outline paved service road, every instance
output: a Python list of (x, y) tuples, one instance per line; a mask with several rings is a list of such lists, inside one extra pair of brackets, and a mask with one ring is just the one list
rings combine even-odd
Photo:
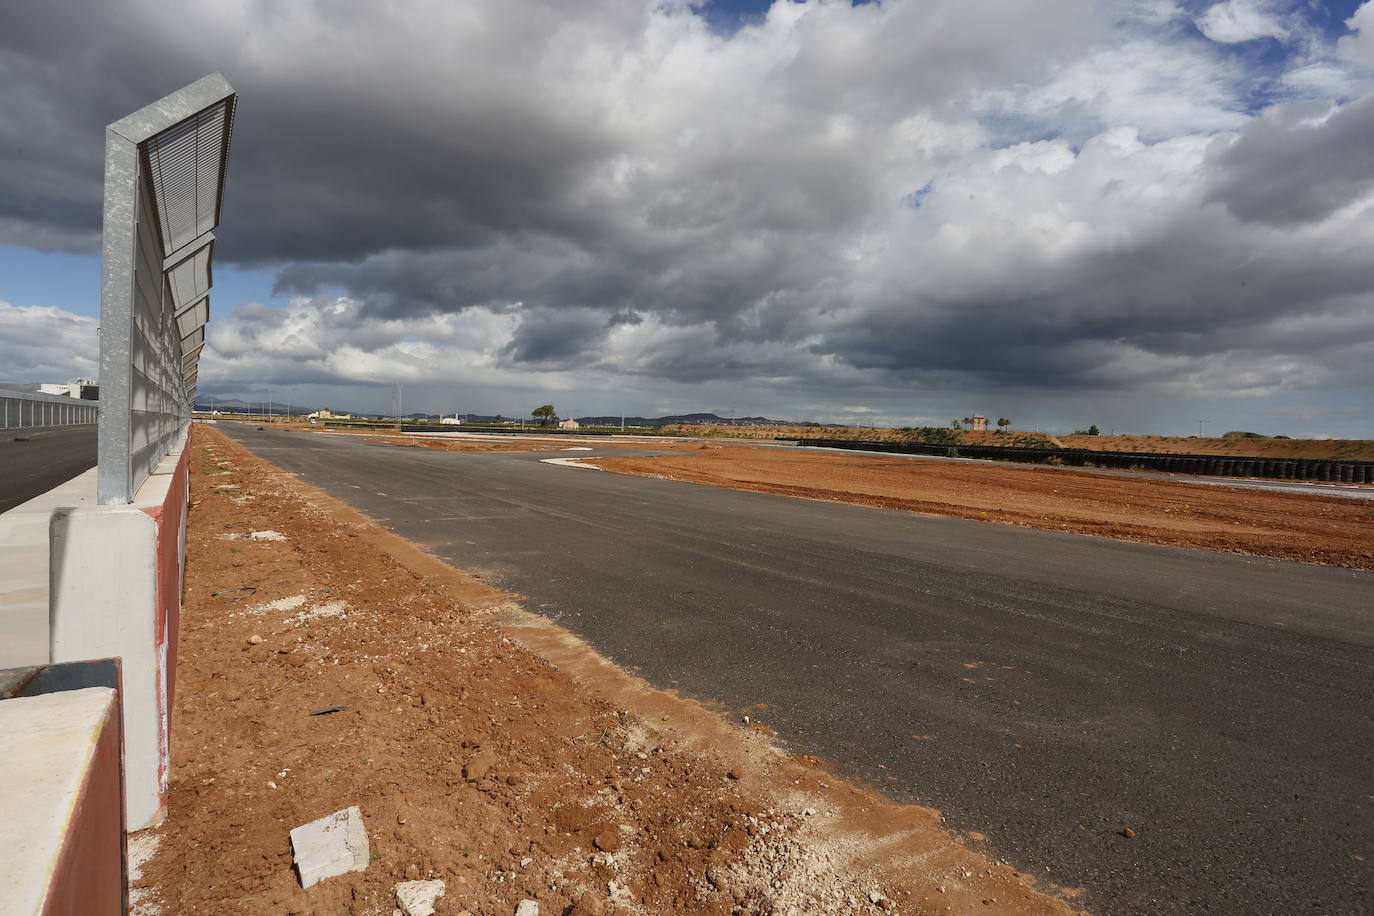
[(71, 479), (95, 466), (97, 437), (95, 424), (77, 426), (6, 430), (0, 431), (0, 512), (7, 511)]
[(1088, 889), (1077, 903), (1103, 913), (1374, 913), (1374, 574), (705, 487), (543, 464), (550, 453), (450, 453), (220, 423), (221, 430), (466, 569), (483, 571), (651, 682), (743, 711), (766, 702), (762, 718), (785, 738), (902, 799), (939, 807), (954, 828), (985, 834), (998, 856), (1053, 883)]

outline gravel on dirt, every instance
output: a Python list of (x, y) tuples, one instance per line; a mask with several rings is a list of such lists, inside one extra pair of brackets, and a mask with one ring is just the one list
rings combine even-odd
[[(937, 810), (893, 804), (867, 788), (845, 783), (813, 757), (789, 757), (763, 728), (742, 728), (707, 708), (655, 689), (603, 659), (573, 634), (519, 607), (519, 600), (458, 571), (203, 425), (194, 428), (186, 595), (181, 618), (168, 818), (153, 832), (158, 845), (136, 883), (139, 914), (393, 914), (398, 882), (443, 880), (446, 890), (434, 903), (438, 916), (510, 914), (526, 899), (555, 914), (762, 913), (1069, 913), (1065, 899), (1032, 887), (1033, 879), (975, 851), (943, 827)], [(292, 869), (291, 827), (356, 804), (367, 821), (370, 866), (302, 890)], [(260, 530), (267, 524), (286, 539), (226, 541), (219, 535)], [(218, 490), (213, 481), (232, 471), (238, 490)], [(344, 707), (329, 715), (308, 715), (326, 706)]]

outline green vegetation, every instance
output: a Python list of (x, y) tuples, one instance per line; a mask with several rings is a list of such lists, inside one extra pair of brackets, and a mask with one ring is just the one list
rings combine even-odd
[(539, 420), (541, 427), (556, 423), (558, 419), (554, 407), (550, 403), (536, 408), (531, 411), (531, 416)]
[(1247, 431), (1228, 431), (1223, 434), (1223, 438), (1232, 439), (1258, 439), (1269, 438), (1261, 434)]
[(957, 445), (962, 442), (962, 438), (956, 430), (939, 427), (922, 427), (910, 430), (916, 440), (931, 444), (944, 445)]

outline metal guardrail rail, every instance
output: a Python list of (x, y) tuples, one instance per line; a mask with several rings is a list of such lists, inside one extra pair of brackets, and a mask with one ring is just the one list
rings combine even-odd
[(108, 126), (106, 133), (102, 268), (100, 371), (102, 404), (98, 436), (97, 501), (102, 505), (127, 504), (189, 424), (197, 388), (199, 356), (204, 346), (215, 239), (211, 231), (219, 224), (225, 175), (237, 97), (223, 76), (215, 72)]
[(0, 429), (17, 429), (91, 424), (97, 422), (99, 402), (72, 398), (68, 396), (5, 390), (0, 390)]
[(1353, 483), (1374, 483), (1374, 463), (1364, 461), (1152, 453), (1144, 452), (1121, 452), (1004, 446), (942, 445), (855, 440), (809, 439), (790, 440), (801, 446), (1012, 461), (1043, 464), (1051, 458), (1066, 466), (1133, 469), (1208, 476), (1224, 476)]

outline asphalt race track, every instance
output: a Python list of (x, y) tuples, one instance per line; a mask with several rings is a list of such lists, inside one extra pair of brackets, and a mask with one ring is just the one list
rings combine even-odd
[(0, 512), (4, 512), (71, 479), (95, 466), (97, 438), (95, 423), (77, 426), (0, 430)]
[(987, 835), (984, 849), (1049, 883), (1088, 889), (1075, 903), (1101, 913), (1349, 913), (1374, 911), (1374, 574), (705, 487), (542, 464), (543, 453), (452, 453), (220, 423), (218, 429), (451, 561), (527, 596), (526, 607), (557, 619), (616, 661), (656, 684), (758, 716), (790, 742), (901, 799), (938, 807), (954, 829)]

